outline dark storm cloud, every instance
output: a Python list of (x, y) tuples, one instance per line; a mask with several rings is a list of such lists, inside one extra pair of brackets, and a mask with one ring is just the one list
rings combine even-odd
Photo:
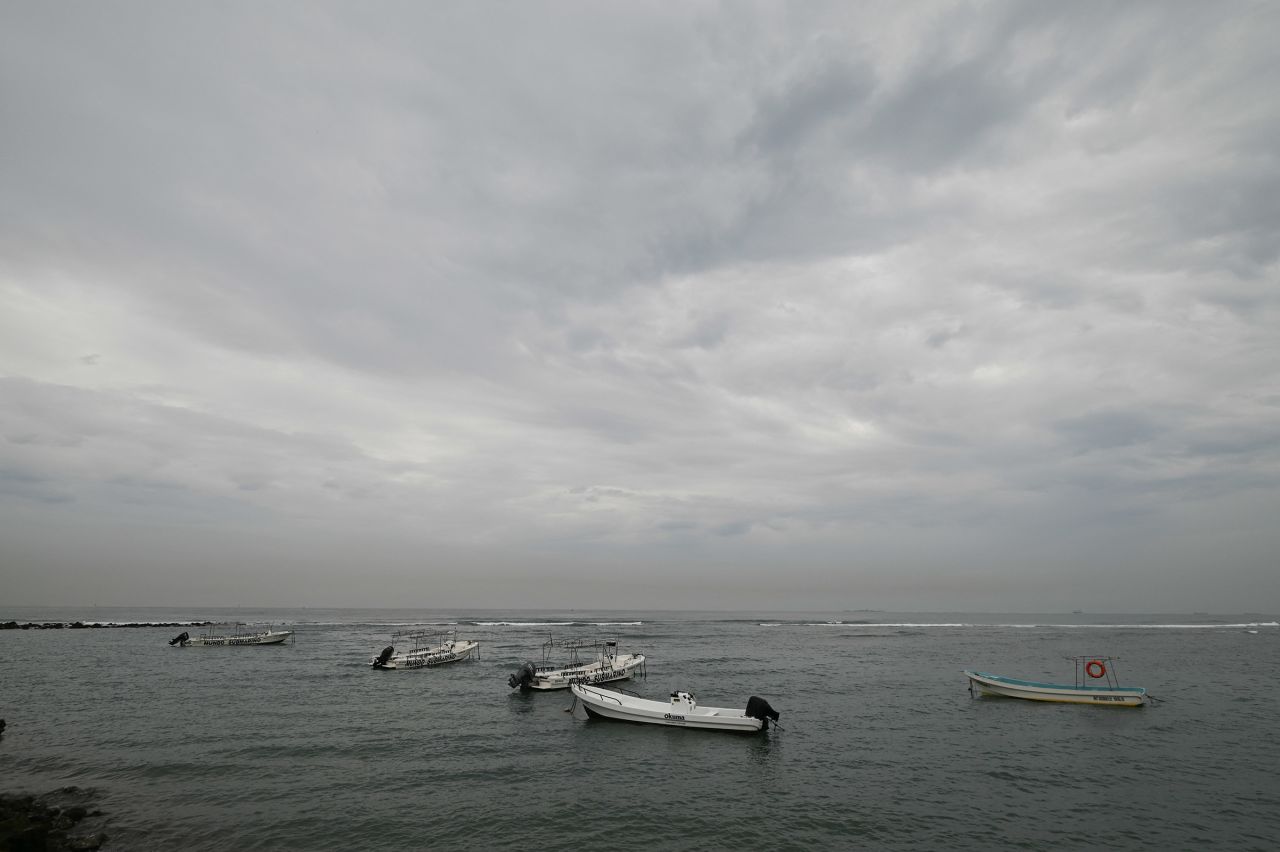
[(781, 90), (761, 92), (756, 99), (756, 114), (742, 138), (754, 149), (766, 153), (786, 154), (800, 152), (813, 137), (828, 133), (842, 136), (867, 108), (867, 100), (876, 89), (877, 81), (871, 69), (864, 66), (851, 65), (846, 57), (835, 55), (823, 59), (814, 67), (802, 68), (790, 79), (783, 81)]
[(1138, 412), (1128, 411), (1100, 411), (1077, 417), (1073, 417), (1056, 423), (1055, 428), (1065, 439), (1069, 447), (1076, 452), (1088, 452), (1092, 450), (1128, 446), (1148, 442), (1160, 435), (1162, 427), (1158, 420)]
[[(8, 4), (0, 20), (0, 492), (6, 580), (28, 600), (44, 600), (98, 557), (128, 574), (121, 601), (183, 589), (178, 563), (206, 561), (220, 545), (263, 572), (241, 579), (278, 599), (288, 587), (325, 588), (335, 602), (381, 603), (340, 564), (361, 559), (375, 576), (413, 584), (424, 572), (458, 603), (490, 604), (498, 588), (531, 605), (572, 593), (609, 600), (600, 565), (706, 595), (688, 604), (823, 606), (871, 587), (887, 606), (1028, 606), (1030, 595), (1074, 588), (1108, 558), (1113, 596), (1085, 606), (1145, 608), (1142, 588), (1171, 575), (1186, 609), (1280, 600), (1259, 556), (1275, 550), (1280, 421), (1275, 232), (1280, 231), (1275, 10), (1260, 4), (893, 5), (607, 6), (580, 4), (429, 5)], [(766, 598), (722, 597), (730, 571)], [(657, 590), (636, 605), (673, 603)]]

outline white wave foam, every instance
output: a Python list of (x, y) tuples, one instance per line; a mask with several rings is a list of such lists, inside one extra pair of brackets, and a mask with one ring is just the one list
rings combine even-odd
[(621, 622), (599, 622), (577, 621), (537, 622), (496, 621), (492, 622), (475, 622), (476, 626), (548, 627), (563, 626), (641, 626), (643, 621)]
[(1079, 625), (1047, 625), (1049, 626), (1067, 628), (1115, 628), (1138, 629), (1228, 629), (1270, 627), (1280, 627), (1280, 622), (1270, 622), (1256, 623), (1202, 623), (1180, 624), (1101, 624)]
[[(867, 623), (814, 622), (801, 625), (808, 627), (896, 628), (957, 628), (1040, 629), (1088, 630), (1093, 629), (1164, 629), (1168, 630), (1270, 628), (1280, 627), (1280, 622), (1222, 623), (1117, 624), (1095, 623), (1084, 624), (1030, 623)], [(777, 623), (763, 623), (759, 626), (782, 626)]]

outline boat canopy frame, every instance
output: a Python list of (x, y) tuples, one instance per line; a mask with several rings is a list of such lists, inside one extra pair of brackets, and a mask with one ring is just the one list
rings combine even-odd
[[(541, 660), (536, 663), (529, 663), (536, 674), (541, 675), (586, 667), (601, 660), (612, 668), (620, 655), (618, 639), (595, 636), (576, 636), (559, 639), (549, 634), (547, 640), (542, 643)], [(647, 679), (647, 660), (642, 656), (633, 653), (629, 656), (640, 656), (642, 660), (629, 677)], [(597, 683), (584, 677), (570, 678), (569, 683)], [(564, 656), (556, 658), (561, 651), (568, 651)], [(583, 659), (583, 651), (588, 651), (588, 659)]]
[[(459, 642), (457, 627), (446, 628), (432, 627), (414, 627), (393, 632), (391, 636), (393, 643), (397, 640), (412, 640), (414, 647), (402, 653), (411, 653), (423, 651), (448, 642)], [(476, 646), (473, 650), (475, 660), (480, 658), (479, 647), (479, 640), (466, 640), (476, 642)]]
[(556, 662), (553, 658), (558, 649), (568, 652), (566, 661), (561, 664), (557, 664), (555, 668), (569, 668), (589, 664), (595, 659), (581, 660), (581, 652), (585, 649), (590, 649), (597, 657), (615, 658), (618, 654), (618, 640), (599, 637), (582, 636), (558, 639), (553, 635), (549, 635), (547, 640), (542, 643), (542, 654), (541, 663), (552, 664)]
[(205, 639), (215, 638), (252, 636), (275, 632), (275, 623), (266, 622), (224, 621), (226, 622), (211, 622), (203, 627), (203, 633), (201, 637)]
[(1096, 684), (1089, 682), (1099, 680), (1088, 673), (1088, 667), (1093, 663), (1099, 663), (1103, 669), (1103, 677), (1110, 688), (1115, 689), (1120, 689), (1115, 663), (1120, 657), (1108, 655), (1073, 655), (1064, 658), (1073, 662), (1075, 688), (1082, 689), (1092, 687)]

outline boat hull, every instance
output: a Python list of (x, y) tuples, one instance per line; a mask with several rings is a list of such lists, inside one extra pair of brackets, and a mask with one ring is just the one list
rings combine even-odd
[(1145, 689), (1138, 687), (1080, 686), (1034, 682), (967, 670), (963, 673), (969, 678), (971, 688), (984, 694), (1043, 702), (1081, 704), (1116, 707), (1143, 707), (1148, 701)]
[(527, 684), (528, 688), (538, 690), (551, 690), (566, 689), (576, 682), (591, 685), (628, 679), (645, 664), (645, 655), (625, 655), (608, 662), (599, 662), (581, 666), (540, 672)]
[(744, 733), (756, 733), (764, 728), (763, 720), (749, 717), (740, 709), (705, 707), (692, 707), (642, 699), (575, 683), (570, 688), (589, 716), (608, 720), (705, 730)]
[(293, 635), (293, 631), (270, 631), (266, 633), (226, 636), (192, 637), (180, 643), (184, 646), (255, 646), (283, 644)]
[(370, 664), (373, 668), (387, 670), (414, 669), (438, 666), (469, 659), (478, 646), (478, 642), (470, 641), (457, 641), (433, 648), (396, 654), (379, 666), (376, 659)]

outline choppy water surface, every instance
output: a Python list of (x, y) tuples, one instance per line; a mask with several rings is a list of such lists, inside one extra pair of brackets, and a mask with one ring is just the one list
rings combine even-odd
[[(96, 789), (109, 816), (110, 849), (338, 849), (867, 848), (1056, 848), (1143, 843), (1154, 847), (1272, 849), (1280, 832), (1278, 716), (1280, 631), (1273, 616), (1110, 616), (583, 612), (42, 610), (11, 609), (0, 620), (168, 621), (225, 619), (296, 624), (294, 645), (257, 648), (174, 648), (166, 644), (181, 628), (0, 631), (0, 714), (10, 725), (0, 747), (0, 790), (38, 792), (69, 784)], [(648, 654), (648, 677), (624, 686), (649, 698), (688, 688), (706, 705), (739, 706), (758, 693), (782, 713), (783, 730), (750, 737), (574, 719), (565, 692), (522, 694), (506, 687), (507, 676), (523, 660), (537, 657), (546, 635), (618, 636), (624, 649)], [(1145, 686), (1162, 701), (1142, 710), (1069, 706), (970, 696), (960, 669), (971, 668), (1040, 680), (1071, 681), (1073, 654), (1118, 654), (1122, 684)], [(366, 665), (397, 628), (430, 623), (456, 624), (461, 635), (481, 640), (481, 659), (429, 670), (380, 672)]]

